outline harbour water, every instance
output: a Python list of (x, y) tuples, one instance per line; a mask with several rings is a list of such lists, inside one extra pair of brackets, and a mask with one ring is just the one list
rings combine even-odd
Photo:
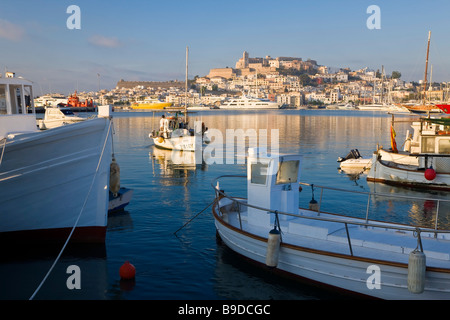
[[(169, 300), (219, 300), (223, 299), (244, 300), (252, 299), (297, 300), (342, 298), (340, 295), (277, 277), (242, 260), (216, 241), (216, 233), (209, 205), (215, 199), (211, 181), (218, 176), (226, 174), (246, 175), (246, 167), (237, 155), (224, 155), (223, 163), (188, 165), (185, 156), (182, 164), (178, 164), (171, 152), (155, 149), (148, 135), (158, 124), (161, 113), (143, 112), (114, 112), (114, 152), (121, 169), (121, 185), (134, 190), (133, 199), (124, 212), (110, 215), (105, 245), (96, 246), (69, 246), (35, 296), (36, 300), (82, 299)], [(364, 158), (370, 158), (378, 143), (389, 148), (391, 116), (386, 113), (337, 110), (227, 111), (213, 110), (192, 114), (190, 119), (203, 121), (207, 127), (219, 130), (225, 137), (227, 129), (269, 129), (279, 129), (279, 152), (303, 154), (301, 182), (361, 192), (374, 191), (395, 194), (406, 194), (446, 199), (446, 194), (419, 192), (367, 182), (363, 172), (346, 173), (338, 170), (337, 159), (356, 147)], [(29, 299), (36, 290), (59, 253), (59, 247), (43, 251), (35, 248), (0, 258), (0, 273), (8, 277), (0, 277), (0, 299)], [(373, 198), (371, 202), (370, 216), (376, 218), (389, 218), (395, 221), (410, 221), (433, 226), (436, 203), (430, 202)], [(347, 199), (331, 194), (323, 194), (329, 204), (323, 210), (352, 211), (355, 215), (366, 214), (367, 196), (348, 194)], [(120, 281), (119, 268), (126, 260), (136, 267), (135, 281)], [(81, 273), (81, 289), (68, 289), (70, 274), (67, 270), (72, 265), (79, 266)], [(402, 145), (409, 126), (405, 121), (395, 125), (398, 146)], [(220, 187), (234, 195), (246, 191), (240, 182)], [(313, 190), (305, 186), (301, 195), (301, 204), (307, 205)], [(449, 218), (442, 213), (438, 225), (447, 225)], [(415, 117), (400, 115), (403, 120)], [(449, 212), (448, 208), (440, 208), (440, 212)]]

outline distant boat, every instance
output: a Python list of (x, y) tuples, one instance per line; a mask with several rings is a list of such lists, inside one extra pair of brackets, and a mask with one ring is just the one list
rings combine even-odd
[(429, 31), (428, 36), (427, 49), (425, 65), (424, 81), (423, 94), (423, 100), (422, 104), (415, 105), (409, 106), (411, 105), (405, 105), (403, 106), (409, 110), (409, 111), (413, 113), (417, 113), (421, 114), (422, 113), (426, 114), (437, 113), (442, 113), (442, 109), (433, 104), (427, 103), (426, 102), (427, 81), (428, 61), (429, 55), (429, 51), (431, 35), (431, 31)]
[[(0, 237), (3, 241), (8, 240), (10, 244), (22, 242), (29, 244), (40, 242), (52, 242), (66, 240), (73, 230), (70, 242), (104, 242), (106, 233), (108, 202), (108, 187), (112, 157), (112, 122), (110, 118), (110, 106), (100, 106), (99, 117), (89, 119), (74, 124), (43, 131), (37, 130), (34, 108), (32, 83), (24, 79), (10, 77), (0, 78)], [(3, 104), (1, 97), (6, 97)], [(32, 113), (26, 113), (28, 108)]]
[(365, 111), (388, 111), (388, 106), (384, 104), (369, 104), (365, 105), (359, 105), (358, 104), (357, 109)]
[(165, 102), (158, 100), (160, 99), (152, 98), (147, 98), (143, 100), (135, 102), (131, 106), (132, 109), (164, 109), (172, 106), (172, 103)]
[(404, 105), (404, 107), (413, 113), (423, 114), (434, 113), (442, 113), (442, 109), (441, 109), (435, 105), (429, 104), (423, 104), (421, 105)]
[[(158, 130), (154, 130), (148, 135), (153, 141), (156, 147), (164, 149), (195, 152), (197, 148), (202, 148), (202, 144), (207, 138), (206, 133), (207, 129), (203, 122), (201, 128), (192, 128), (189, 125), (187, 101), (188, 71), (188, 55), (189, 51), (187, 46), (186, 48), (186, 69), (185, 94), (184, 117), (179, 117), (179, 112), (175, 112), (175, 114), (162, 118)], [(195, 131), (197, 129), (197, 135)]]
[(240, 98), (233, 98), (229, 100), (224, 102), (220, 105), (220, 109), (239, 109), (243, 110), (248, 109), (279, 109), (281, 104), (265, 99), (255, 98), (244, 96)]
[(49, 107), (47, 106), (54, 107), (58, 107), (58, 105), (67, 103), (67, 97), (64, 96), (59, 94), (47, 94), (49, 95), (44, 95), (40, 97), (34, 99), (34, 103), (36, 107)]
[[(65, 107), (76, 109), (78, 111), (86, 111), (91, 112), (95, 111), (96, 107), (92, 99), (87, 99), (83, 102), (82, 103), (77, 95), (77, 91), (75, 91), (74, 94), (70, 95), (67, 100)], [(64, 106), (63, 104), (59, 104), (59, 106)]]

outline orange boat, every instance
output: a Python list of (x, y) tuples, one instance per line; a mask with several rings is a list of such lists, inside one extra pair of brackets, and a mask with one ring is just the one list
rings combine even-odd
[[(77, 95), (77, 91), (75, 91), (74, 94), (70, 95), (67, 102), (66, 106), (72, 108), (84, 108), (84, 112), (85, 111), (95, 111), (95, 106), (92, 99), (88, 99), (83, 102), (80, 101), (78, 96)], [(75, 111), (82, 111), (83, 109), (78, 109)]]

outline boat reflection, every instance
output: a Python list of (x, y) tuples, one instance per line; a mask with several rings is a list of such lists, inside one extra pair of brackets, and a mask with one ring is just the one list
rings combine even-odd
[(367, 183), (371, 193), (378, 194), (372, 197), (372, 203), (377, 209), (387, 208), (387, 212), (398, 219), (402, 219), (420, 226), (447, 228), (450, 226), (450, 204), (448, 201), (448, 193), (436, 191), (424, 191), (398, 187), (380, 183), (369, 182)]
[[(202, 170), (206, 170), (206, 164), (202, 157), (200, 165), (196, 163), (196, 159), (195, 152), (186, 152), (175, 150), (167, 150), (154, 147), (149, 153), (149, 157), (152, 164), (152, 169), (155, 174), (156, 163), (158, 164), (161, 175), (174, 178), (186, 178), (193, 174), (197, 169)], [(174, 182), (177, 180), (172, 180), (170, 181)], [(171, 183), (168, 180), (167, 183)]]

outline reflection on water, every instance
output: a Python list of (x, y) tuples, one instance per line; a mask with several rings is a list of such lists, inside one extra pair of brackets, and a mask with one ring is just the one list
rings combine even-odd
[[(287, 284), (272, 277), (263, 275), (251, 267), (236, 262), (235, 255), (230, 256), (216, 244), (214, 222), (209, 210), (205, 211), (174, 236), (174, 232), (208, 206), (214, 198), (211, 181), (221, 175), (246, 175), (246, 165), (238, 163), (238, 154), (223, 154), (223, 164), (207, 163), (207, 155), (203, 156), (204, 163), (193, 164), (193, 154), (156, 149), (148, 135), (158, 124), (161, 113), (140, 112), (114, 113), (114, 152), (121, 169), (121, 185), (134, 190), (132, 201), (123, 213), (109, 217), (106, 244), (103, 254), (87, 256), (75, 253), (62, 259), (37, 299), (175, 299), (315, 299), (324, 298), (321, 294), (310, 289)], [(380, 113), (339, 110), (292, 110), (251, 112), (213, 110), (191, 114), (191, 121), (202, 120), (211, 129), (216, 129), (226, 138), (227, 129), (278, 130), (280, 153), (302, 153), (301, 182), (354, 191), (369, 192), (373, 191), (397, 195), (404, 193), (445, 199), (447, 195), (414, 191), (366, 182), (366, 173), (355, 173), (351, 176), (338, 170), (337, 158), (356, 148), (364, 158), (370, 157), (378, 144), (390, 146), (389, 130), (392, 116)], [(387, 199), (350, 194), (343, 197), (327, 190), (323, 195), (323, 211), (349, 213), (365, 218), (367, 202), (371, 219), (388, 218), (392, 220), (434, 225), (438, 203), (431, 201), (413, 201), (397, 198)], [(44, 276), (57, 254), (57, 250), (47, 255), (36, 252), (32, 255), (22, 252), (20, 261), (12, 257), (0, 261), (0, 273), (11, 275), (0, 280), (0, 298), (28, 299)], [(83, 290), (75, 292), (64, 287), (67, 279), (66, 269), (69, 264), (81, 264)], [(118, 275), (118, 269), (127, 259), (135, 266), (137, 271), (136, 283), (128, 288), (123, 287)], [(234, 195), (245, 196), (246, 184), (242, 178), (239, 182), (227, 182), (219, 187)], [(314, 192), (315, 200), (320, 198), (320, 190), (304, 187), (300, 195), (300, 205), (307, 206)], [(439, 226), (450, 225), (448, 204), (439, 203)], [(397, 133), (397, 145), (401, 146), (409, 128), (408, 123), (398, 123), (395, 128)], [(268, 133), (268, 151), (272, 142)]]

